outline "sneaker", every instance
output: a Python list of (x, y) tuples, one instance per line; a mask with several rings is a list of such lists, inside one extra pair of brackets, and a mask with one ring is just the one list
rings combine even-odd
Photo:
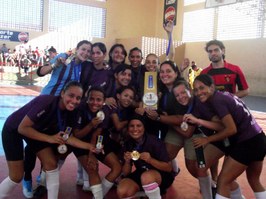
[(40, 198), (44, 195), (46, 194), (47, 190), (45, 186), (40, 185), (38, 186), (37, 187), (34, 191), (34, 195), (33, 193), (34, 197), (35, 198)]
[(23, 195), (27, 198), (33, 198), (32, 182), (31, 180), (29, 181), (25, 181), (24, 178), (22, 182), (23, 188)]

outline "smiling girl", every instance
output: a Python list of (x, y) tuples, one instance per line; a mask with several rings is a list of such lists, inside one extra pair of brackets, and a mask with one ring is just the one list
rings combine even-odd
[(83, 93), (82, 86), (76, 81), (67, 83), (62, 91), (60, 96), (56, 96), (42, 95), (37, 97), (9, 116), (4, 125), (2, 133), (3, 139), (3, 144), (9, 171), (9, 176), (0, 183), (0, 199), (9, 198), (13, 190), (22, 179), (24, 171), (23, 166), (23, 140), (25, 140), (27, 144), (40, 160), (46, 173), (46, 177), (48, 194), (48, 199), (53, 199), (58, 198), (59, 184), (59, 172), (57, 164), (57, 158), (53, 149), (62, 144), (69, 144), (95, 151), (93, 145), (81, 142), (72, 136), (65, 140), (62, 136), (67, 127), (73, 127), (76, 116), (75, 111), (74, 111), (79, 104)]

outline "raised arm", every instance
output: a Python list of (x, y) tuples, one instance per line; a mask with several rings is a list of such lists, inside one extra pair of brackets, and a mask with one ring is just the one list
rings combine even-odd
[(175, 51), (175, 49), (173, 43), (173, 39), (172, 34), (174, 25), (173, 21), (170, 21), (165, 24), (164, 25), (164, 30), (166, 31), (169, 42), (168, 43), (166, 55), (167, 56), (166, 59), (169, 60), (174, 61)]

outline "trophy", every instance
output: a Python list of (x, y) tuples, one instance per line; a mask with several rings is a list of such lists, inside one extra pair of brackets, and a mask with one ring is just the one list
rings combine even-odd
[(157, 109), (158, 96), (157, 95), (157, 72), (145, 72), (144, 89), (143, 103), (144, 108), (146, 108), (148, 107), (153, 109)]
[[(67, 141), (70, 135), (72, 129), (71, 127), (67, 127), (65, 131), (62, 135), (62, 136), (65, 142), (66, 141)], [(59, 145), (57, 149), (60, 154), (65, 154), (67, 152), (67, 148), (66, 144), (63, 144)]]

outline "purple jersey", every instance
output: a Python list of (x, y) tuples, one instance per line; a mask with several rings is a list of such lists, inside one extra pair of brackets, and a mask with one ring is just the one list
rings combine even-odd
[[(86, 100), (83, 100), (78, 109), (79, 109), (79, 115), (77, 119), (76, 129), (81, 129), (85, 127), (86, 125), (90, 123), (93, 118), (95, 118), (97, 113), (93, 113), (89, 110), (88, 103), (87, 105)], [(107, 129), (109, 122), (110, 109), (106, 106), (103, 106), (102, 112), (103, 111), (105, 116), (103, 122), (99, 124), (97, 128)]]
[[(156, 159), (157, 160), (165, 162), (169, 162), (170, 160), (168, 154), (166, 150), (165, 143), (161, 140), (152, 135), (145, 133), (144, 135), (144, 139), (145, 139), (142, 145), (137, 145), (137, 143), (132, 138), (127, 141), (124, 146), (123, 150), (124, 152), (128, 151), (130, 152), (134, 150), (136, 150), (141, 153), (144, 152), (149, 152), (152, 158)], [(159, 170), (153, 167), (153, 166), (142, 160), (136, 160), (138, 161), (134, 161), (134, 166), (135, 164), (136, 169), (144, 169), (142, 168), (150, 169), (154, 169)]]
[(251, 138), (255, 136), (260, 133), (261, 133), (262, 130), (250, 112), (250, 111), (243, 102), (243, 101), (236, 96), (228, 92), (223, 93), (219, 91), (216, 91), (211, 99), (210, 103), (218, 117), (222, 119), (224, 117), (229, 114), (231, 114), (237, 128), (237, 133), (235, 137), (237, 143)]
[(88, 78), (88, 88), (90, 88), (93, 86), (97, 86), (102, 87), (105, 92), (106, 96), (108, 96), (112, 94), (113, 92), (112, 87), (113, 89), (113, 74), (112, 70), (109, 69), (111, 68), (98, 70), (93, 66), (91, 70), (90, 71), (90, 78)]
[[(59, 96), (41, 95), (35, 98), (21, 108), (10, 115), (7, 119), (5, 124), (11, 131), (16, 130), (21, 122), (26, 115), (34, 122), (33, 128), (39, 131), (44, 132), (51, 135), (58, 133), (60, 130), (64, 130), (68, 126), (72, 126), (72, 122), (68, 122), (73, 120), (75, 114), (68, 111), (60, 111), (58, 105), (60, 98)], [(58, 114), (60, 113), (60, 121), (59, 123)], [(63, 128), (60, 129), (60, 126)], [(61, 124), (62, 121), (62, 125), (58, 124)]]

